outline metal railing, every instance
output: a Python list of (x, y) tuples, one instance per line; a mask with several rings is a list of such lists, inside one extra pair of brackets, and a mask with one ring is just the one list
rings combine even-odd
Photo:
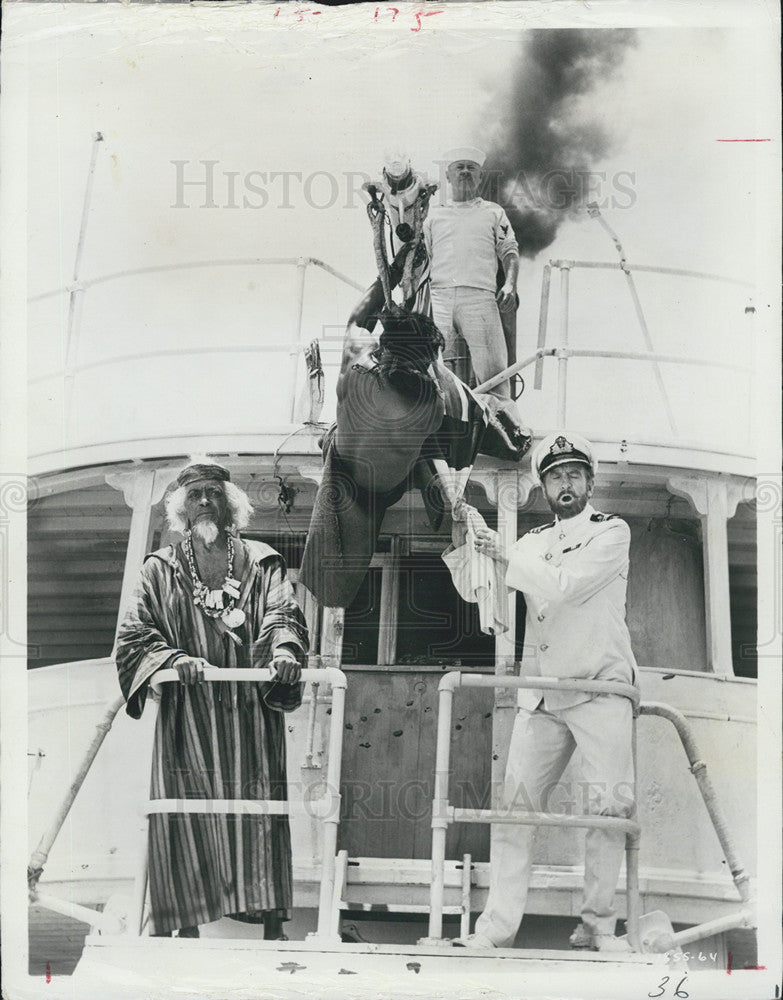
[[(649, 715), (663, 717), (672, 723), (682, 743), (741, 900), (747, 904), (750, 899), (749, 877), (738, 855), (703, 760), (685, 716), (674, 708), (660, 703), (640, 703), (639, 689), (632, 685), (616, 682), (463, 673), (451, 670), (440, 680), (437, 731), (435, 777), (432, 822), (432, 877), (430, 897), (428, 944), (442, 941), (445, 885), (446, 835), (450, 824), (462, 822), (619, 830), (626, 834), (626, 920), (628, 941), (634, 951), (642, 950), (640, 935), (641, 902), (639, 887), (639, 849), (641, 829), (636, 819), (636, 805), (628, 818), (598, 815), (564, 816), (519, 809), (473, 809), (457, 808), (449, 803), (450, 747), (454, 690), (461, 688), (514, 688), (612, 694), (628, 698), (634, 706), (632, 726), (632, 752), (634, 776), (636, 781), (637, 741), (637, 716)], [(754, 917), (751, 909), (746, 907), (734, 914), (676, 933), (672, 938), (677, 945), (693, 941), (717, 931), (752, 925)]]
[[(750, 283), (729, 277), (688, 270), (647, 265), (631, 265), (624, 259), (619, 263), (597, 261), (551, 260), (543, 267), (537, 348), (533, 354), (505, 369), (492, 378), (477, 386), (477, 392), (487, 392), (531, 365), (535, 364), (534, 388), (541, 389), (543, 379), (543, 358), (554, 357), (558, 361), (557, 402), (557, 426), (562, 427), (567, 425), (568, 362), (572, 358), (598, 358), (624, 360), (649, 363), (652, 367), (671, 431), (677, 434), (677, 425), (659, 367), (660, 364), (685, 365), (740, 373), (750, 378), (754, 372), (751, 366), (656, 352), (633, 278), (632, 272), (645, 272), (718, 282), (751, 289)], [(579, 268), (618, 271), (625, 275), (647, 351), (589, 350), (573, 349), (569, 342), (570, 270)], [(553, 268), (560, 272), (560, 323), (555, 346), (549, 346), (549, 309), (551, 297), (551, 277)]]
[[(88, 279), (78, 278), (79, 262), (76, 267), (74, 281), (65, 288), (52, 290), (30, 297), (31, 304), (68, 292), (70, 300), (67, 334), (66, 360), (63, 368), (29, 378), (28, 385), (33, 386), (55, 378), (63, 378), (65, 385), (65, 421), (68, 428), (72, 411), (75, 377), (83, 372), (144, 360), (215, 354), (284, 354), (291, 357), (290, 385), (291, 395), (291, 423), (295, 418), (297, 376), (300, 357), (308, 345), (303, 342), (303, 322), (306, 272), (309, 267), (316, 267), (351, 288), (364, 293), (366, 287), (317, 257), (256, 257), (194, 261), (124, 270)], [(294, 305), (295, 333), (293, 340), (284, 342), (229, 345), (223, 344), (205, 347), (186, 346), (121, 354), (82, 363), (78, 362), (81, 318), (86, 291), (93, 287), (128, 278), (214, 268), (241, 267), (281, 266), (296, 267), (298, 278)], [(80, 249), (77, 253), (77, 262), (81, 257)]]
[[(148, 832), (146, 823), (135, 885), (134, 904), (127, 925), (118, 914), (106, 913), (40, 892), (38, 884), (50, 851), (106, 736), (125, 701), (121, 696), (108, 705), (85, 754), (52, 822), (43, 835), (28, 864), (29, 901), (87, 924), (106, 934), (117, 934), (133, 930), (138, 934), (142, 933), (147, 890)], [(322, 820), (324, 827), (317, 938), (325, 938), (329, 934), (334, 891), (336, 855), (341, 796), (342, 736), (347, 678), (342, 671), (334, 667), (302, 670), (300, 679), (313, 685), (329, 684), (333, 692), (330, 722), (327, 771), (324, 796), (307, 803), (306, 814)], [(145, 816), (164, 813), (228, 815), (290, 815), (293, 811), (288, 800), (184, 799), (153, 799), (144, 808)], [(204, 670), (204, 682), (260, 682), (274, 680), (274, 673), (269, 669), (220, 668), (211, 667)], [(159, 695), (162, 684), (180, 681), (177, 671), (170, 668), (159, 671), (150, 678), (150, 687)]]
[[(501, 823), (613, 829), (626, 833), (626, 869), (628, 938), (634, 950), (640, 950), (639, 929), (640, 908), (638, 859), (640, 828), (635, 819), (607, 816), (557, 816), (540, 812), (500, 809), (457, 809), (448, 802), (448, 787), (450, 772), (450, 745), (454, 691), (459, 688), (519, 688), (613, 694), (629, 698), (636, 709), (639, 703), (639, 690), (632, 685), (614, 682), (565, 680), (541, 677), (532, 678), (452, 672), (445, 674), (439, 685), (439, 696), (432, 829), (432, 877), (428, 941), (434, 942), (442, 939), (444, 872), (447, 829), (451, 824), (461, 822)], [(632, 727), (632, 742), (634, 773), (636, 768), (636, 721), (634, 712)]]
[[(318, 919), (316, 937), (328, 938), (330, 933), (341, 795), (340, 790), (343, 723), (347, 680), (344, 672), (332, 666), (318, 669), (306, 669), (301, 672), (301, 681), (319, 683), (330, 683), (333, 693), (325, 795), (309, 804), (308, 815), (317, 815), (324, 825)], [(145, 807), (145, 814), (290, 815), (292, 803), (286, 800), (200, 799), (153, 799)], [(272, 681), (276, 675), (271, 669), (211, 668), (204, 669), (203, 681), (211, 683)], [(143, 929), (148, 876), (148, 838), (146, 835), (136, 882), (135, 901), (129, 924), (140, 935)], [(151, 677), (150, 686), (159, 694), (162, 684), (180, 681), (177, 671), (171, 668), (159, 671)]]

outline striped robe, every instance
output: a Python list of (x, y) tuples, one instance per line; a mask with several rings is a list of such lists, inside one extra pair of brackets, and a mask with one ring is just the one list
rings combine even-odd
[[(237, 645), (221, 622), (216, 625), (194, 605), (188, 568), (181, 546), (171, 546), (147, 556), (134, 599), (118, 634), (116, 662), (129, 716), (140, 718), (149, 688), (148, 680), (156, 670), (168, 666), (178, 652), (200, 657), (217, 667), (265, 667), (283, 642), (296, 648), (302, 661), (307, 648), (307, 629), (280, 556), (268, 545), (241, 540), (246, 557), (238, 604), (246, 614), (246, 622), (233, 632), (242, 640)], [(164, 685), (155, 732), (150, 798), (217, 798), (286, 799), (285, 731), (283, 714), (301, 705), (302, 685), (229, 682), (188, 686), (175, 683)], [(291, 844), (287, 817), (195, 815), (151, 815), (149, 837), (150, 933), (157, 934), (213, 921), (227, 914), (247, 914), (259, 919), (265, 912), (288, 919), (292, 900)]]

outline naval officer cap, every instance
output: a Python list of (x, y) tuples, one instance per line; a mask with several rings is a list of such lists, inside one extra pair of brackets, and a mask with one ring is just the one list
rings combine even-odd
[(593, 447), (587, 439), (564, 430), (545, 436), (534, 449), (531, 456), (531, 466), (540, 481), (545, 473), (556, 466), (569, 462), (576, 462), (586, 465), (595, 476), (597, 465), (595, 460)]

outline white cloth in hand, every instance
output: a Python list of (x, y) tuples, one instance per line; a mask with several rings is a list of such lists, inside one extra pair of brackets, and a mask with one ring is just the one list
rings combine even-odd
[(508, 601), (509, 588), (505, 584), (505, 566), (475, 549), (475, 528), (477, 523), (484, 523), (479, 513), (471, 507), (468, 517), (464, 521), (452, 523), (452, 542), (441, 556), (449, 569), (455, 586), (461, 598), (468, 602), (478, 604), (481, 631), (489, 635), (503, 634), (508, 630)]

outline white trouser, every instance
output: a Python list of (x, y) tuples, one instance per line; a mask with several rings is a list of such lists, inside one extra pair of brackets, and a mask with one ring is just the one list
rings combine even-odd
[[(453, 287), (449, 288), (431, 287), (430, 292), (433, 320), (443, 335), (445, 342), (443, 357), (445, 363), (459, 375), (459, 362), (466, 357), (469, 348), (473, 369), (479, 384), (485, 382), (508, 366), (508, 354), (501, 320), (494, 292), (470, 287)], [(510, 399), (510, 384), (507, 380), (490, 391), (501, 399)]]
[[(564, 814), (590, 814), (630, 816), (633, 804), (632, 709), (629, 699), (613, 695), (601, 695), (567, 709), (548, 712), (541, 703), (534, 712), (519, 708), (511, 739), (501, 806)], [(476, 932), (486, 936), (497, 946), (512, 945), (525, 910), (536, 827), (498, 823), (492, 827), (490, 887), (486, 908), (476, 922)], [(614, 934), (616, 918), (614, 898), (625, 846), (624, 832), (591, 829), (586, 833), (584, 895), (581, 919), (590, 934)], [(570, 792), (557, 784), (576, 746), (583, 757), (582, 778), (570, 783)]]

